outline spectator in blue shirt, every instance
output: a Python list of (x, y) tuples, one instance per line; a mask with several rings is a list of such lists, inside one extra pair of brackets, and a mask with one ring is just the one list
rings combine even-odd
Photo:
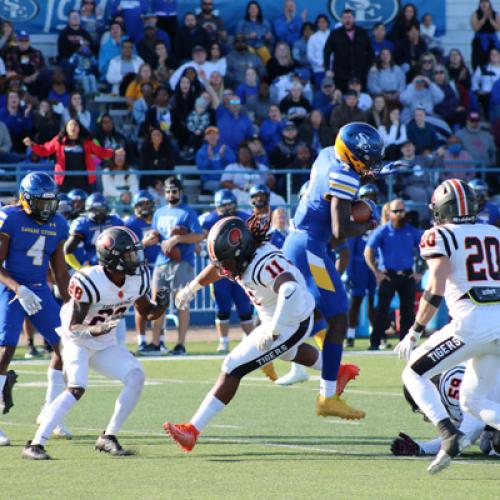
[(426, 122), (426, 111), (422, 108), (417, 108), (414, 113), (414, 119), (409, 122), (406, 126), (408, 139), (415, 145), (416, 152), (417, 154), (430, 153), (437, 149), (439, 145), (437, 134), (434, 126)]
[[(203, 237), (197, 214), (194, 210), (182, 201), (184, 192), (182, 182), (174, 177), (169, 177), (165, 182), (165, 197), (167, 205), (156, 210), (153, 216), (152, 227), (154, 231), (144, 238), (145, 245), (149, 244), (151, 240), (160, 242), (160, 252), (156, 260), (153, 278), (153, 298), (157, 289), (168, 288), (175, 297), (176, 293), (194, 278), (195, 244), (200, 242)], [(179, 321), (178, 332), (178, 342), (170, 354), (177, 355), (186, 355), (185, 340), (189, 324), (189, 309), (177, 311)], [(162, 327), (163, 323), (160, 318), (153, 324), (154, 329)], [(154, 338), (158, 338), (158, 332), (153, 330)], [(175, 248), (181, 252), (176, 254)]]
[(214, 105), (216, 114), (216, 121), (220, 134), (222, 143), (227, 145), (235, 151), (238, 150), (240, 143), (249, 138), (253, 135), (253, 126), (251, 121), (247, 115), (242, 112), (241, 99), (236, 95), (232, 95), (229, 99), (228, 106), (225, 106), (217, 97), (218, 105)]
[(282, 139), (282, 132), (286, 123), (286, 119), (283, 118), (278, 105), (273, 104), (269, 107), (268, 114), (268, 118), (263, 121), (260, 127), (259, 136), (268, 155)]
[[(219, 131), (217, 127), (211, 126), (205, 130), (205, 141), (201, 148), (197, 151), (195, 159), (198, 170), (224, 170), (227, 165), (236, 161), (236, 156), (232, 149), (219, 141)], [(216, 173), (212, 174), (201, 174), (202, 190), (212, 193), (220, 189), (220, 181), (221, 173)]]
[(273, 27), (277, 42), (282, 41), (286, 42), (291, 48), (296, 41), (300, 39), (302, 24), (305, 20), (307, 13), (305, 9), (301, 15), (296, 14), (296, 4), (294, 0), (284, 0), (284, 13), (275, 19), (273, 23)]
[[(378, 308), (373, 331), (370, 337), (370, 350), (378, 350), (386, 328), (392, 299), (397, 291), (400, 301), (400, 325), (399, 334), (401, 339), (405, 336), (414, 321), (414, 307), (416, 283), (420, 279), (413, 271), (414, 258), (418, 251), (421, 236), (422, 232), (406, 222), (406, 208), (402, 199), (395, 199), (390, 204), (389, 222), (375, 229), (370, 236), (366, 245), (365, 252), (366, 263), (374, 273), (379, 287), (378, 292)], [(376, 260), (377, 252), (381, 257), (381, 261), (377, 264)]]
[(124, 20), (125, 30), (128, 37), (134, 42), (136, 41), (143, 32), (143, 17), (148, 11), (148, 0), (112, 0), (110, 5), (111, 13), (111, 17), (114, 17), (118, 15), (122, 16)]
[(7, 127), (12, 141), (12, 151), (18, 153), (24, 153), (26, 149), (23, 140), (31, 131), (32, 127), (31, 110), (31, 104), (30, 104), (24, 108), (21, 105), (20, 97), (18, 92), (10, 90), (7, 95), (7, 102), (5, 108), (0, 109), (0, 121), (4, 123)]
[(387, 49), (394, 53), (395, 47), (391, 41), (386, 39), (386, 31), (385, 26), (383, 22), (379, 22), (374, 25), (373, 29), (373, 33), (370, 39), (374, 51), (374, 55), (378, 57), (382, 49)]
[(111, 59), (121, 54), (121, 45), (124, 35), (124, 30), (122, 24), (117, 21), (112, 21), (110, 28), (110, 36), (104, 43), (100, 45), (98, 56), (98, 68), (102, 80), (105, 80), (105, 78)]

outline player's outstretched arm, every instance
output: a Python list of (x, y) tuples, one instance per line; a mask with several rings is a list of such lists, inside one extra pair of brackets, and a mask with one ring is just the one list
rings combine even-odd
[(69, 281), (70, 277), (67, 268), (65, 260), (64, 249), (64, 242), (60, 242), (55, 251), (51, 256), (50, 261), (50, 265), (57, 285), (61, 296), (64, 302), (68, 302), (70, 300), (70, 296), (68, 290)]
[(212, 264), (208, 264), (195, 278), (177, 293), (175, 300), (176, 307), (181, 310), (186, 309), (198, 290), (217, 281), (220, 277), (215, 266)]
[(333, 237), (339, 240), (342, 239), (354, 237), (362, 234), (377, 226), (376, 222), (372, 220), (364, 223), (357, 223), (351, 220), (351, 200), (343, 199), (333, 196), (331, 200), (331, 204), (330, 208), (331, 212), (332, 230)]

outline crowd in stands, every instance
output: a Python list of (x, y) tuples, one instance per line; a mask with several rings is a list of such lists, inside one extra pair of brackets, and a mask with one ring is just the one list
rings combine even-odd
[[(234, 190), (241, 204), (248, 202), (248, 189), (255, 183), (265, 183), (272, 190), (276, 204), (283, 203), (288, 193), (285, 175), (268, 172), (303, 167), (304, 175), (294, 176), (293, 189), (297, 192), (320, 149), (331, 144), (339, 128), (352, 121), (366, 121), (380, 130), (386, 144), (386, 159), (406, 158), (414, 165), (396, 179), (396, 194), (423, 206), (429, 201), (428, 179), (422, 168), (464, 169), (455, 176), (469, 178), (477, 175), (470, 169), (498, 165), (497, 148), (500, 142), (500, 18), (489, 0), (480, 1), (470, 20), (474, 35), (471, 45), (471, 67), (457, 48), (446, 53), (430, 14), (419, 12), (411, 2), (403, 5), (391, 25), (376, 23), (370, 31), (358, 26), (353, 10), (345, 9), (337, 23), (326, 12), (311, 20), (297, 10), (294, 0), (284, 0), (282, 14), (273, 19), (266, 18), (258, 1), (249, 1), (234, 30), (228, 31), (217, 11), (217, 0), (200, 0), (200, 8), (177, 19), (176, 1), (132, 2), (113, 0), (106, 12), (97, 12), (95, 0), (82, 0), (80, 11), (70, 11), (66, 27), (58, 33), (56, 59), (49, 61), (31, 42), (29, 34), (5, 20), (0, 25), (0, 162), (9, 163), (24, 160), (45, 165), (48, 158), (55, 161), (56, 179), (63, 192), (79, 187), (90, 193), (100, 188), (109, 199), (127, 204), (136, 189), (149, 189), (156, 197), (166, 174), (177, 165), (196, 165), (199, 170), (228, 172), (201, 174), (200, 190), (208, 195), (223, 187)], [(125, 119), (117, 123), (111, 113), (98, 113), (93, 99), (100, 94), (124, 96), (127, 107)], [(160, 172), (138, 177), (126, 171), (131, 168)], [(500, 175), (487, 176), (492, 189), (500, 188)], [(63, 176), (67, 170), (88, 170), (88, 176)], [(97, 168), (108, 171), (101, 179), (92, 174)], [(387, 189), (383, 183), (379, 187), (384, 195)]]

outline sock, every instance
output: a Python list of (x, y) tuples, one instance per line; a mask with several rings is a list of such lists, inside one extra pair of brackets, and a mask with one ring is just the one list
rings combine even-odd
[(417, 443), (422, 451), (425, 455), (435, 455), (439, 452), (441, 443), (441, 438), (437, 438), (435, 439), (430, 441), (422, 442), (417, 442)]
[(141, 334), (137, 336), (137, 345), (140, 346), (146, 342), (146, 335)]
[(347, 338), (350, 339), (354, 339), (355, 337), (355, 329), (353, 326), (352, 328), (348, 328), (347, 334)]
[(51, 368), (49, 368), (47, 374), (48, 381), (48, 385), (46, 394), (45, 407), (47, 407), (64, 391), (65, 385), (64, 377), (62, 371)]
[(224, 409), (226, 405), (210, 393), (205, 397), (205, 398), (197, 411), (191, 420), (191, 424), (200, 432), (202, 432), (211, 420), (217, 415)]
[(68, 412), (77, 401), (71, 392), (67, 391), (64, 391), (46, 408), (42, 422), (38, 429), (32, 442), (32, 444), (38, 444), (43, 445), (49, 438), (56, 426), (61, 423)]
[(162, 333), (159, 338), (159, 340), (160, 344), (164, 344), (165, 340), (165, 335)]
[(325, 342), (323, 346), (322, 357), (323, 357), (322, 374), (322, 378), (326, 380), (332, 381), (336, 380), (341, 361), (342, 356), (343, 348), (342, 344), (338, 344), (328, 343)]
[(337, 383), (335, 379), (335, 381), (326, 380), (322, 378), (320, 380), (320, 393), (323, 397), (327, 398), (331, 397), (336, 394)]
[(219, 343), (225, 346), (226, 347), (228, 346), (229, 342), (229, 341), (228, 337), (219, 337)]
[(0, 375), (0, 401), (4, 401), (3, 400), (2, 392), (6, 381), (6, 375)]
[(114, 435), (119, 431), (130, 414), (136, 405), (141, 395), (145, 379), (144, 372), (138, 368), (129, 372), (126, 377), (124, 386), (116, 401), (114, 412), (108, 425), (105, 431), (105, 435)]

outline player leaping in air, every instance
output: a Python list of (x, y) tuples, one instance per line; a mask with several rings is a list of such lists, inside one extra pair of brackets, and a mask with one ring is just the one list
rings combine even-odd
[(300, 271), (287, 260), (281, 251), (266, 241), (270, 222), (270, 215), (262, 226), (259, 216), (255, 215), (247, 221), (248, 227), (239, 217), (227, 217), (216, 223), (209, 232), (207, 243), (211, 263), (177, 295), (176, 304), (178, 308), (187, 307), (197, 291), (222, 276), (236, 281), (247, 293), (256, 307), (261, 324), (225, 357), (220, 377), (189, 423), (179, 424), (165, 423), (164, 428), (171, 437), (186, 452), (193, 448), (199, 435), (213, 418), (225, 408), (237, 392), (241, 379), (251, 372), (279, 358), (296, 362), (320, 371), (322, 361), (319, 351), (311, 345), (302, 343), (309, 337), (313, 324), (314, 298), (309, 292)]

